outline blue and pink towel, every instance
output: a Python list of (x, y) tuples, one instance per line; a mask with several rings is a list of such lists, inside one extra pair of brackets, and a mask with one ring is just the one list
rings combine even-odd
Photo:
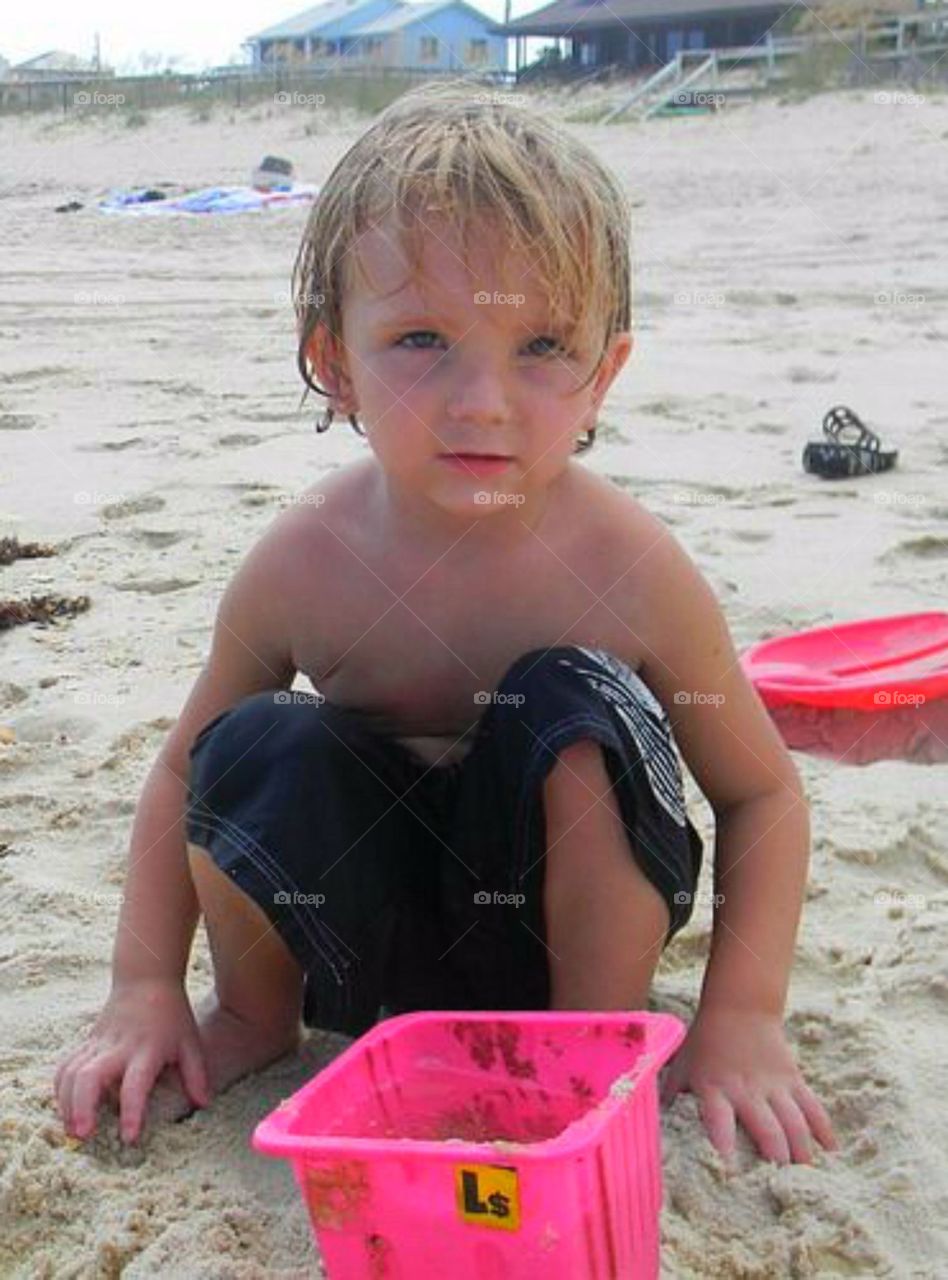
[(264, 190), (246, 186), (210, 187), (163, 199), (155, 199), (150, 188), (111, 191), (98, 205), (103, 212), (141, 215), (237, 213), (253, 211), (273, 206), (305, 203), (313, 200), (319, 189), (313, 184), (295, 183), (288, 186)]

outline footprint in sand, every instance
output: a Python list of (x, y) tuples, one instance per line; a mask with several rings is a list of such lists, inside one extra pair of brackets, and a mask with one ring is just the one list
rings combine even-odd
[(91, 716), (68, 715), (44, 713), (32, 713), (13, 718), (12, 725), (18, 743), (38, 743), (42, 744), (54, 742), (67, 743), (79, 741), (93, 734), (97, 726), (97, 720)]
[(81, 444), (76, 446), (77, 451), (86, 452), (117, 452), (143, 444), (143, 437), (136, 436), (121, 440), (87, 444)]
[(261, 443), (262, 438), (252, 433), (245, 433), (235, 432), (217, 438), (217, 443), (222, 446), (229, 447), (246, 447), (256, 445)]
[(198, 398), (204, 394), (204, 388), (196, 385), (184, 382), (179, 383), (173, 382), (166, 382), (159, 380), (151, 385), (156, 385), (158, 390), (165, 393), (177, 396), (186, 396), (190, 398)]
[(29, 698), (29, 692), (23, 687), (4, 680), (0, 685), (0, 711), (5, 711), (20, 704)]
[(756, 434), (775, 435), (785, 434), (790, 428), (787, 424), (781, 424), (765, 422), (752, 425), (748, 428), (748, 432)]
[(21, 370), (10, 373), (0, 373), (0, 383), (19, 384), (47, 381), (61, 381), (62, 375), (72, 373), (71, 369), (66, 366), (45, 366)]
[(268, 411), (260, 409), (247, 412), (236, 413), (233, 416), (242, 421), (251, 421), (257, 423), (272, 423), (299, 422), (299, 416), (295, 410), (275, 411)]
[(940, 538), (933, 535), (926, 535), (920, 537), (904, 540), (878, 558), (884, 560), (903, 555), (919, 559), (936, 559), (948, 556), (948, 538)]
[(773, 537), (772, 531), (766, 530), (756, 530), (752, 529), (740, 530), (735, 529), (730, 531), (731, 535), (735, 540), (746, 543), (755, 544), (765, 542), (769, 540)]
[(173, 577), (166, 579), (132, 579), (112, 584), (116, 590), (142, 593), (147, 594), (164, 594), (184, 589), (198, 584), (199, 580), (178, 578)]
[(126, 536), (151, 548), (163, 548), (175, 544), (185, 537), (184, 532), (177, 530), (137, 529), (129, 531)]
[(219, 486), (241, 494), (239, 501), (241, 505), (255, 507), (267, 505), (273, 501), (273, 494), (279, 491), (279, 486), (258, 482), (232, 482)]
[(826, 383), (837, 380), (838, 373), (834, 372), (824, 373), (801, 366), (792, 366), (786, 373), (787, 379), (794, 383)]
[(165, 500), (155, 495), (141, 495), (141, 496), (120, 501), (103, 506), (100, 513), (104, 519), (124, 519), (134, 515), (156, 512), (163, 509), (166, 505)]

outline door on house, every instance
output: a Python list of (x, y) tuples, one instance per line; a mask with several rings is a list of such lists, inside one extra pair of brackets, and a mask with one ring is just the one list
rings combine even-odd
[(599, 64), (603, 66), (611, 64), (628, 65), (628, 32), (626, 27), (622, 26), (614, 29), (608, 28), (601, 32), (599, 42)]
[(680, 29), (668, 29), (666, 33), (666, 39), (665, 60), (669, 62), (674, 59), (678, 52), (684, 45), (684, 32)]

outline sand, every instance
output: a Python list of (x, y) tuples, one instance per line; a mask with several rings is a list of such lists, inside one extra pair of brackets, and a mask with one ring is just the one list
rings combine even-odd
[[(7, 1277), (301, 1277), (316, 1274), (309, 1231), (288, 1167), (249, 1151), (252, 1125), (346, 1043), (315, 1032), (300, 1055), (238, 1085), (189, 1121), (150, 1132), (139, 1150), (120, 1149), (111, 1118), (84, 1148), (65, 1141), (50, 1091), (55, 1064), (89, 1027), (104, 998), (131, 817), (144, 776), (201, 664), (217, 599), (236, 564), (288, 496), (365, 447), (346, 429), (314, 435), (315, 403), (300, 417), (288, 280), (304, 210), (201, 221), (105, 218), (92, 207), (109, 185), (243, 182), (265, 152), (291, 155), (303, 180), (321, 182), (360, 126), (340, 119), (307, 134), (304, 113), (278, 107), (196, 122), (183, 113), (152, 114), (143, 128), (51, 117), (0, 121), (0, 535), (57, 543), (59, 555), (0, 567), (1, 596), (89, 593), (91, 610), (47, 629), (21, 625), (0, 639), (0, 789), (0, 1275)], [(948, 164), (948, 101), (883, 105), (862, 91), (642, 126), (573, 126), (614, 166), (636, 201), (637, 350), (607, 400), (600, 442), (586, 463), (629, 489), (672, 525), (720, 595), (739, 646), (797, 627), (942, 605), (948, 580)], [(664, 1115), (663, 1274), (675, 1277), (943, 1276), (948, 1249), (948, 1123), (946, 1119), (948, 832), (944, 766), (882, 761), (859, 767), (797, 753), (813, 806), (814, 855), (788, 1020), (807, 1077), (831, 1110), (843, 1148), (812, 1167), (767, 1167), (742, 1146), (739, 1173), (727, 1178), (686, 1096)], [(799, 455), (831, 404), (850, 403), (902, 458), (897, 473), (830, 485), (802, 472)], [(666, 954), (655, 982), (655, 1005), (689, 1017), (698, 992), (710, 924), (706, 904)], [(211, 971), (201, 930), (188, 982), (198, 999)], [(692, 817), (710, 843), (711, 812), (688, 778)], [(84, 209), (56, 215), (52, 207), (75, 198)]]

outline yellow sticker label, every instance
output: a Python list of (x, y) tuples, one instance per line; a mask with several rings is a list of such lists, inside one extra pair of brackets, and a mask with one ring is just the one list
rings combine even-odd
[(515, 1168), (497, 1165), (471, 1165), (455, 1167), (456, 1200), (459, 1213), (464, 1221), (502, 1229), (517, 1230), (520, 1226), (520, 1210), (518, 1173)]

